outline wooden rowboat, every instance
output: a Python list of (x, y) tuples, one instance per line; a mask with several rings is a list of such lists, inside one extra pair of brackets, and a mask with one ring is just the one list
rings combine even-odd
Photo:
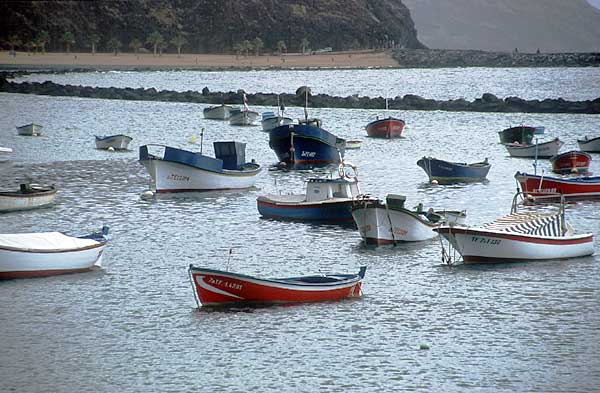
[(79, 272), (89, 270), (95, 265), (100, 266), (102, 254), (108, 239), (108, 227), (103, 227), (101, 232), (76, 237), (57, 232), (0, 234), (0, 279), (26, 278), (47, 276)]
[(52, 204), (56, 198), (57, 190), (55, 186), (44, 186), (32, 184), (21, 184), (19, 190), (15, 191), (10, 191), (0, 192), (0, 212), (6, 212), (22, 210), (28, 210), (46, 206)]
[(236, 306), (254, 304), (273, 304), (328, 301), (361, 296), (361, 286), (366, 270), (366, 266), (362, 266), (357, 274), (333, 274), (282, 278), (261, 278), (230, 272), (197, 267), (190, 265), (188, 271), (198, 306)]

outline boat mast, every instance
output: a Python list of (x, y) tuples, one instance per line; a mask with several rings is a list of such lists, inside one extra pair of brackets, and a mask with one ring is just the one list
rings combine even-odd
[(305, 90), (305, 102), (304, 111), (306, 124), (308, 125), (308, 114), (307, 110), (308, 100), (308, 87), (306, 87)]
[(203, 138), (204, 128), (201, 129), (200, 140), (200, 154), (202, 154), (203, 150)]

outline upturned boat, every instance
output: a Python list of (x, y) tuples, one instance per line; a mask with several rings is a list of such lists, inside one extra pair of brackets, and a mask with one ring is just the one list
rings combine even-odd
[(107, 149), (112, 148), (115, 150), (128, 150), (129, 145), (133, 138), (129, 136), (122, 134), (116, 134), (118, 135), (102, 136), (95, 136), (95, 143), (97, 149)]
[(31, 136), (38, 136), (42, 134), (42, 132), (43, 126), (33, 123), (32, 123), (25, 125), (16, 127), (18, 134), (18, 135)]
[(351, 164), (345, 163), (340, 165), (336, 176), (324, 178), (308, 178), (306, 185), (306, 190), (304, 194), (296, 194), (286, 195), (276, 194), (260, 196), (257, 199), (257, 207), (260, 214), (264, 217), (277, 219), (298, 220), (334, 223), (352, 223), (352, 200), (360, 194), (356, 168)]
[(203, 109), (203, 114), (204, 118), (208, 119), (217, 120), (228, 120), (230, 116), (230, 112), (234, 109), (231, 105), (222, 104), (220, 105), (210, 106)]
[(591, 155), (585, 152), (579, 151), (570, 151), (553, 156), (549, 159), (552, 166), (552, 171), (559, 174), (582, 173), (587, 173), (589, 170), (589, 166), (592, 159)]
[(516, 172), (515, 178), (519, 184), (521, 192), (530, 201), (552, 201), (560, 199), (562, 194), (566, 200), (585, 199), (595, 199), (600, 198), (600, 176), (590, 177), (591, 176), (564, 177), (548, 176)]
[(549, 158), (558, 154), (559, 150), (563, 143), (558, 137), (554, 139), (546, 142), (530, 144), (516, 143), (509, 143), (504, 145), (511, 156), (514, 157)]
[[(594, 251), (593, 244), (593, 233), (577, 234), (565, 220), (564, 203), (560, 205), (558, 212), (548, 214), (517, 212), (517, 194), (514, 199), (511, 213), (492, 222), (478, 227), (455, 225), (443, 225), (434, 230), (448, 240), (450, 248), (454, 249), (461, 257), (464, 264), (536, 261), (554, 259), (565, 259), (592, 255)], [(448, 257), (452, 254), (443, 247), (443, 259), (447, 262), (453, 261)]]
[(101, 232), (92, 233), (87, 235), (76, 237), (57, 232), (0, 234), (0, 279), (29, 278), (80, 272), (89, 270), (95, 265), (100, 267), (103, 251), (108, 241), (108, 227), (103, 227)]
[(424, 210), (421, 203), (411, 211), (404, 207), (406, 197), (402, 195), (388, 194), (384, 201), (367, 196), (356, 198), (352, 208), (352, 215), (363, 241), (367, 244), (381, 245), (402, 242), (411, 242), (428, 240), (438, 235), (432, 230), (445, 223), (464, 223), (467, 213), (463, 211), (436, 211), (432, 209)]
[[(245, 162), (245, 143), (229, 141), (214, 142), (215, 157), (210, 157), (198, 152), (193, 152), (163, 145), (152, 144), (140, 146), (139, 153), (139, 161), (148, 171), (152, 179), (151, 189), (158, 193), (238, 189), (245, 189), (253, 186), (262, 167), (254, 162)], [(159, 152), (150, 153), (149, 148), (156, 150)]]
[(431, 157), (424, 157), (417, 161), (417, 165), (423, 169), (427, 173), (430, 182), (436, 181), (441, 184), (448, 184), (464, 182), (473, 182), (485, 180), (488, 173), (491, 167), (487, 159), (481, 162), (471, 163), (464, 163), (452, 162), (441, 160)]
[(347, 298), (356, 298), (362, 296), (361, 287), (366, 271), (366, 266), (361, 267), (357, 274), (331, 274), (282, 278), (262, 278), (230, 272), (210, 269), (190, 265), (188, 270), (198, 307), (242, 306), (260, 304), (278, 304), (329, 301)]
[(20, 184), (20, 188), (15, 191), (0, 191), (0, 212), (6, 212), (24, 210), (28, 210), (47, 206), (55, 202), (57, 191), (56, 186), (46, 186), (34, 184)]
[(521, 126), (510, 127), (498, 132), (500, 140), (500, 143), (505, 144), (510, 143), (531, 144), (536, 133), (536, 127), (520, 125)]
[(579, 147), (582, 151), (596, 153), (600, 152), (600, 136), (596, 137), (592, 137), (586, 136), (584, 138), (580, 139), (577, 140)]

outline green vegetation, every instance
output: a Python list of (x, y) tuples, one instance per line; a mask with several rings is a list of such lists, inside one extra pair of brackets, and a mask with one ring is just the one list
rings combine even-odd
[(73, 33), (69, 31), (65, 31), (67, 32), (64, 32), (61, 38), (61, 43), (62, 41), (65, 45), (67, 54), (68, 53), (70, 53), (71, 46), (75, 44), (76, 42), (75, 37)]

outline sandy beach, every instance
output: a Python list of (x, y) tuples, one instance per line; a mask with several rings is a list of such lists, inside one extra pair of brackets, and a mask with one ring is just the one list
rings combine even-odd
[(202, 54), (164, 54), (158, 57), (151, 54), (143, 54), (121, 53), (117, 55), (104, 53), (97, 53), (93, 55), (89, 53), (37, 53), (17, 52), (15, 56), (11, 55), (8, 51), (2, 51), (0, 55), (0, 66), (30, 67), (37, 68), (51, 67), (58, 68), (124, 69), (178, 68), (187, 69), (220, 69), (225, 68), (238, 69), (261, 68), (280, 68), (284, 69), (297, 68), (383, 68), (398, 67), (398, 63), (392, 58), (388, 52), (374, 51), (333, 52), (318, 54), (297, 54), (249, 56)]

